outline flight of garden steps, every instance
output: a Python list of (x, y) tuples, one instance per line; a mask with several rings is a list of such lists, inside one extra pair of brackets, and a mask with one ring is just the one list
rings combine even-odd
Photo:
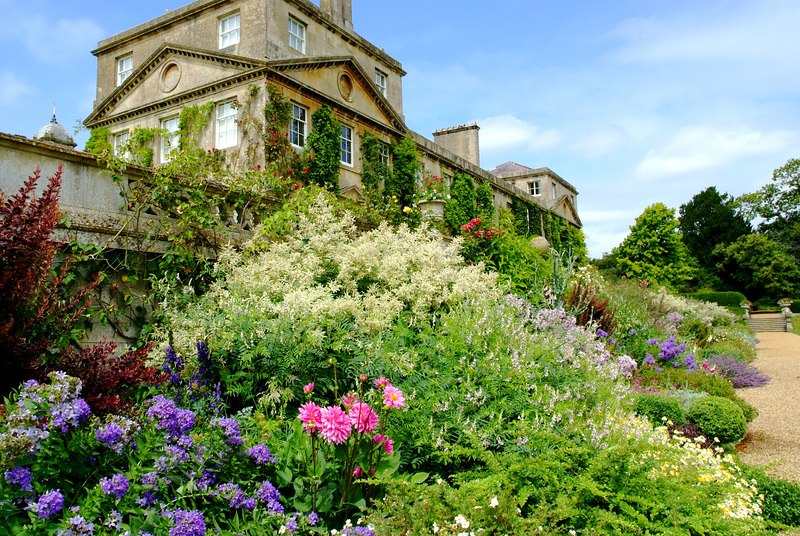
[(755, 332), (786, 332), (786, 320), (781, 315), (776, 313), (766, 314), (756, 314), (751, 314), (751, 316), (747, 321), (748, 326)]

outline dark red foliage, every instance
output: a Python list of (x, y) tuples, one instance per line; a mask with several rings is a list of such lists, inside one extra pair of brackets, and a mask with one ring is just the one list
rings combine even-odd
[(69, 261), (57, 274), (52, 273), (54, 258), (61, 244), (52, 238), (52, 233), (60, 221), (61, 215), (58, 207), (62, 170), (60, 165), (54, 176), (49, 178), (47, 186), (38, 197), (34, 194), (40, 175), (39, 168), (23, 185), (18, 194), (8, 197), (0, 191), (0, 357), (0, 394), (6, 394), (21, 382), (36, 375), (35, 370), (41, 363), (48, 345), (62, 341), (89, 306), (91, 292), (97, 284), (97, 280), (76, 292), (69, 294), (65, 281), (69, 272)]
[(72, 347), (64, 349), (58, 362), (54, 364), (54, 369), (61, 370), (72, 376), (81, 378), (83, 383), (82, 396), (92, 408), (93, 413), (121, 413), (133, 406), (131, 387), (141, 385), (154, 385), (162, 382), (167, 378), (158, 367), (146, 367), (145, 356), (152, 349), (150, 345), (131, 351), (119, 356), (114, 355), (117, 345), (112, 342), (103, 341), (77, 353)]
[(590, 286), (585, 286), (583, 280), (579, 278), (576, 284), (566, 298), (566, 309), (576, 311), (576, 320), (578, 325), (585, 326), (592, 322), (596, 322), (598, 327), (609, 334), (614, 332), (617, 325), (617, 321), (615, 315), (615, 310), (609, 306), (610, 297), (603, 299), (597, 295), (595, 289)]
[(99, 281), (99, 276), (87, 285), (75, 290), (67, 284), (70, 273), (70, 261), (54, 274), (53, 270), (54, 260), (61, 244), (51, 236), (62, 218), (57, 205), (61, 187), (62, 167), (53, 176), (49, 178), (47, 187), (37, 197), (35, 193), (40, 174), (39, 168), (24, 184), (17, 195), (7, 197), (0, 191), (0, 396), (4, 396), (29, 378), (41, 379), (51, 370), (61, 370), (82, 379), (84, 395), (94, 411), (99, 413), (124, 409), (132, 403), (126, 398), (133, 386), (162, 381), (160, 371), (144, 366), (145, 348), (114, 357), (115, 344), (103, 342), (80, 352), (70, 347), (58, 354), (52, 348), (65, 346), (81, 331), (73, 329), (90, 305), (92, 294)]

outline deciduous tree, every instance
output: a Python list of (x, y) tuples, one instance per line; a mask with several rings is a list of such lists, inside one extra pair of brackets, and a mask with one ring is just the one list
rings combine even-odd
[(640, 279), (673, 287), (681, 286), (691, 275), (691, 270), (688, 264), (688, 254), (678, 232), (678, 222), (675, 217), (675, 210), (668, 208), (662, 203), (657, 203), (648, 207), (636, 220), (636, 224), (630, 227), (631, 232), (624, 240), (615, 253), (617, 258), (617, 267), (620, 273), (630, 278)]

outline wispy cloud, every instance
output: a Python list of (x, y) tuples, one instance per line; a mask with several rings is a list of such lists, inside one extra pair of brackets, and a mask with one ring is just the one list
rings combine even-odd
[(481, 127), (480, 134), (481, 149), (489, 152), (501, 149), (524, 149), (535, 151), (555, 148), (562, 140), (562, 135), (555, 129), (546, 129), (519, 119), (509, 113), (480, 120), (477, 124)]
[(700, 125), (682, 129), (660, 148), (648, 151), (636, 168), (637, 177), (645, 180), (720, 167), (741, 158), (760, 155), (767, 155), (777, 153), (785, 148), (797, 138), (797, 133), (786, 130), (778, 130), (770, 132), (762, 132), (741, 126), (727, 128), (718, 126)]
[(34, 88), (26, 82), (18, 77), (12, 72), (8, 71), (0, 72), (0, 107), (12, 107), (18, 105), (21, 98), (25, 95), (36, 91)]
[(4, 26), (4, 37), (22, 44), (35, 59), (44, 63), (65, 63), (84, 55), (90, 50), (96, 47), (98, 40), (104, 36), (105, 32), (96, 22), (89, 18), (48, 20), (44, 16), (30, 13), (22, 13), (12, 17)]

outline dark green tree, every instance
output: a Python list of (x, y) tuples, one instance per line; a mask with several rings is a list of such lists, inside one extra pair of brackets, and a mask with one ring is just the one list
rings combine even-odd
[(678, 231), (678, 222), (675, 216), (675, 210), (668, 208), (662, 203), (657, 203), (648, 207), (636, 220), (636, 224), (630, 227), (631, 232), (616, 250), (617, 267), (622, 275), (668, 286), (674, 288), (681, 287), (691, 276), (691, 270), (688, 263), (688, 254)]
[(763, 221), (759, 225), (758, 230), (778, 243), (800, 263), (800, 159), (790, 159), (784, 166), (775, 170), (771, 182), (756, 192), (742, 196), (736, 200), (748, 215), (760, 217)]
[(800, 269), (795, 259), (784, 251), (780, 244), (764, 235), (752, 234), (742, 236), (730, 245), (720, 244), (713, 250), (718, 272), (729, 286), (743, 293), (752, 301), (766, 299), (777, 300), (785, 297), (792, 298), (797, 296), (800, 289)]
[(717, 244), (730, 244), (734, 242), (741, 236), (752, 233), (752, 229), (749, 223), (742, 215), (737, 212), (732, 199), (728, 194), (719, 194), (716, 187), (712, 186), (695, 195), (690, 202), (680, 206), (679, 211), (679, 227), (683, 241), (689, 252), (698, 262), (701, 267), (712, 270), (715, 266), (712, 253)]
[(335, 117), (329, 105), (324, 105), (312, 115), (312, 130), (307, 139), (307, 146), (313, 156), (309, 166), (309, 182), (324, 187), (334, 193), (338, 193), (341, 156), (341, 124)]

